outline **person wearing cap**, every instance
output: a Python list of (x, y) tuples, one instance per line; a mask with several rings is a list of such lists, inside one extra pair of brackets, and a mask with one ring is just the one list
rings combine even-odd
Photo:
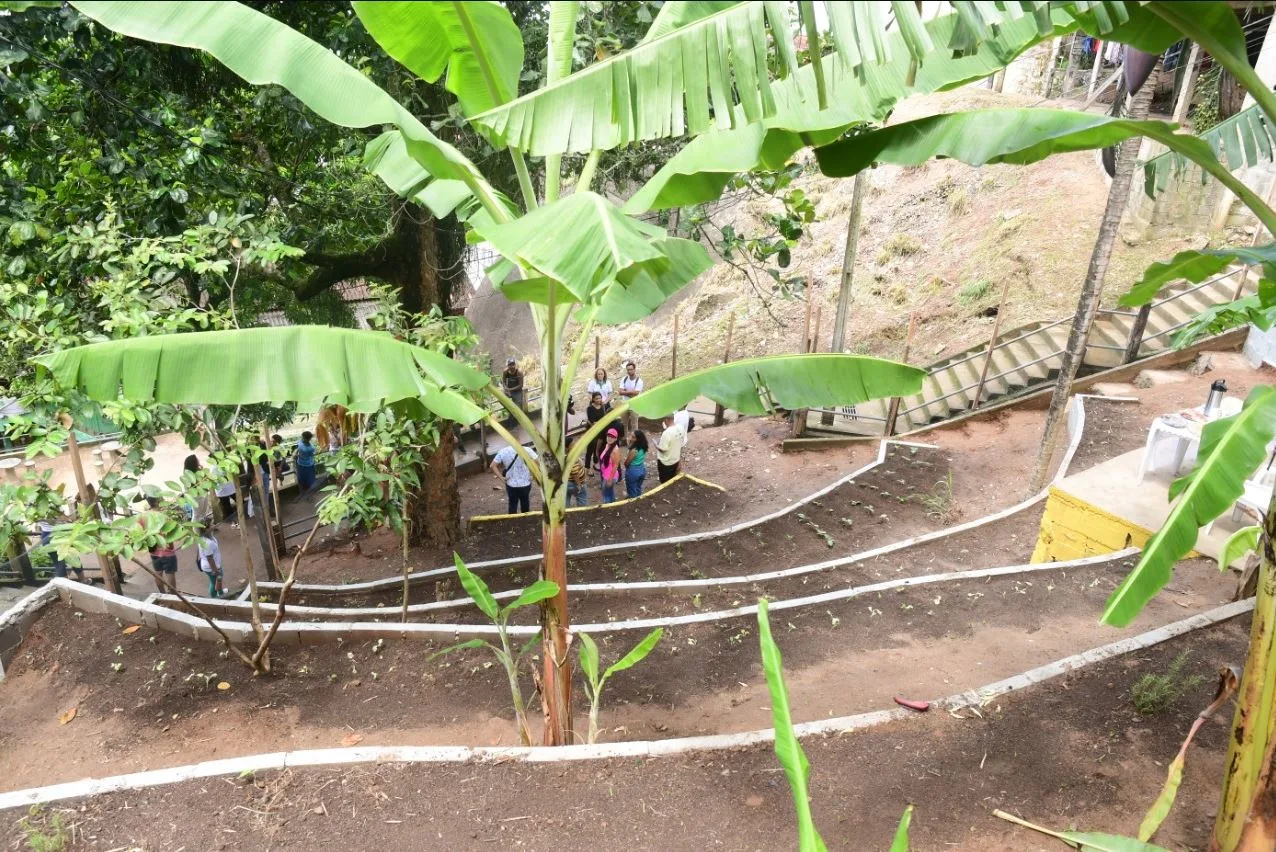
[(603, 504), (615, 502), (615, 487), (623, 477), (622, 454), (618, 444), (619, 434), (619, 429), (612, 427), (606, 431), (603, 446), (599, 452), (599, 469)]
[(521, 409), (525, 409), (524, 375), (517, 365), (516, 359), (510, 356), (506, 363), (506, 367), (501, 377), (503, 392)]

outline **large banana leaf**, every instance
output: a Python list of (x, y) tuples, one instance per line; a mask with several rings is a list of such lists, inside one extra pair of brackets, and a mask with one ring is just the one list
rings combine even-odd
[(394, 192), (401, 197), (410, 199), (426, 207), (435, 217), (444, 218), (473, 195), (465, 182), (457, 180), (433, 180), (425, 169), (410, 156), (402, 135), (398, 130), (390, 130), (383, 133), (367, 144), (364, 154), (364, 165), (377, 176)]
[(1169, 580), (1175, 563), (1189, 553), (1195, 545), (1199, 529), (1229, 509), (1243, 494), (1245, 481), (1266, 459), (1268, 445), (1276, 434), (1276, 387), (1261, 386), (1252, 390), (1240, 414), (1208, 423), (1204, 428), (1197, 467), (1188, 475), (1175, 481), (1170, 490), (1170, 499), (1179, 498), (1160, 530), (1145, 545), (1139, 562), (1108, 600), (1101, 620), (1119, 628), (1128, 625), (1148, 602)]
[(1227, 247), (1216, 249), (1186, 250), (1177, 254), (1168, 262), (1151, 264), (1144, 272), (1143, 276), (1120, 300), (1121, 306), (1139, 306), (1152, 301), (1160, 290), (1169, 283), (1182, 280), (1198, 283), (1221, 272), (1233, 263), (1262, 266), (1265, 278), (1276, 281), (1276, 243), (1263, 246), (1251, 247)]
[(324, 119), (342, 126), (358, 128), (394, 125), (401, 133), (408, 153), (435, 178), (482, 184), (482, 176), (473, 164), (452, 146), (434, 136), (429, 129), (370, 79), (319, 44), (269, 16), (241, 4), (219, 0), (198, 0), (139, 2), (107, 2), (103, 0), (75, 0), (74, 8), (111, 30), (144, 40), (205, 50), (251, 84), (277, 84), (283, 86)]
[(632, 398), (629, 406), (643, 417), (656, 418), (677, 410), (701, 395), (746, 415), (765, 414), (774, 406), (792, 409), (825, 405), (852, 405), (872, 399), (911, 395), (919, 392), (926, 371), (905, 364), (872, 357), (841, 354), (806, 354), (746, 359), (693, 372), (661, 384)]
[(641, 42), (646, 43), (723, 10), (743, 4), (741, 0), (684, 0), (684, 2), (666, 2), (660, 9), (647, 32)]
[(596, 193), (582, 191), (537, 209), (515, 221), (505, 224), (472, 223), (475, 231), (494, 246), (503, 256), (562, 284), (580, 302), (590, 301), (602, 286), (616, 279), (626, 284), (642, 271), (663, 272), (670, 268), (670, 260), (662, 250), (665, 232), (661, 229), (624, 215), (618, 207)]
[(93, 399), (113, 400), (119, 397), (169, 403), (228, 405), (295, 402), (312, 411), (324, 404), (339, 404), (356, 411), (371, 411), (402, 400), (414, 400), (440, 416), (466, 424), (480, 420), (485, 411), (453, 388), (472, 391), (485, 387), (489, 380), (483, 373), (435, 352), (395, 340), (388, 334), (320, 326), (287, 326), (152, 336), (108, 341), (55, 352), (35, 359), (63, 387), (80, 389)]
[(624, 283), (618, 281), (607, 287), (602, 296), (595, 321), (604, 324), (618, 324), (638, 321), (651, 314), (675, 293), (713, 265), (713, 261), (698, 242), (676, 238), (665, 238), (654, 243), (669, 260), (669, 267), (663, 270), (641, 269)]
[(824, 852), (826, 847), (815, 826), (810, 807), (808, 785), (810, 766), (794, 730), (789, 704), (787, 686), (784, 679), (782, 654), (771, 634), (767, 599), (758, 600), (757, 615), (762, 662), (770, 694), (775, 735), (775, 751), (788, 780), (795, 806), (798, 828), (798, 852)]
[[(911, 85), (906, 82), (909, 58), (900, 32), (889, 31), (885, 38), (893, 59), (881, 64), (864, 64), (852, 70), (836, 57), (823, 65), (828, 90), (834, 93), (827, 109), (819, 110), (813, 68), (808, 64), (771, 87), (776, 104), (775, 114), (758, 123), (734, 129), (713, 129), (696, 138), (671, 159), (625, 204), (625, 211), (632, 214), (711, 201), (719, 197), (733, 175), (756, 168), (780, 169), (801, 147), (830, 143), (855, 124), (882, 121), (904, 97), (946, 89), (989, 76), (1042, 38), (1035, 21), (1026, 17), (1003, 24), (995, 39), (984, 40), (974, 52), (956, 57), (948, 46), (960, 20), (953, 14), (926, 23), (926, 29), (937, 48), (925, 55)], [(1060, 32), (1073, 26), (1074, 19), (1061, 10), (1052, 13)]]
[(360, 0), (352, 4), (363, 25), (385, 51), (418, 76), (432, 84), (447, 72), (446, 88), (455, 94), (467, 115), (473, 115), (503, 104), (516, 96), (524, 57), (523, 37), (508, 11), (501, 3), (476, 0), (464, 2), (411, 2), (407, 0)]
[(1030, 164), (1059, 153), (1108, 147), (1136, 136), (1149, 136), (1196, 157), (1218, 163), (1206, 144), (1194, 136), (1173, 134), (1173, 125), (1156, 121), (1135, 121), (1076, 111), (1024, 108), (975, 110), (931, 116), (865, 132), (815, 150), (822, 172), (835, 177), (851, 176), (876, 163), (916, 166), (932, 158), (953, 158), (974, 166), (992, 163)]
[[(708, 15), (706, 4), (689, 4), (698, 8), (671, 12), (653, 36), (631, 50), (591, 66), (555, 84), (472, 118), (491, 140), (540, 155), (608, 149), (646, 139), (700, 134), (715, 126), (721, 130), (759, 121), (775, 114), (777, 106), (767, 74), (769, 63), (787, 73), (796, 70), (788, 3), (767, 0), (726, 5)], [(892, 62), (903, 52), (901, 79), (907, 82), (933, 58), (937, 43), (910, 0), (874, 3), (830, 0), (823, 2), (830, 27), (826, 35), (842, 65), (852, 71)], [(961, 55), (1000, 38), (1004, 29), (1025, 18), (1033, 22), (1041, 38), (1052, 35), (1050, 4), (1041, 0), (1018, 2), (953, 2), (947, 48)], [(1163, 50), (1173, 30), (1132, 3), (1065, 3), (1073, 17), (1072, 28), (1085, 24)], [(830, 86), (828, 103), (835, 103), (842, 94)], [(901, 38), (892, 41), (890, 27), (897, 27)]]
[(831, 176), (850, 176), (877, 162), (911, 166), (925, 162), (932, 157), (957, 159), (972, 166), (993, 163), (1029, 164), (1058, 153), (1107, 147), (1133, 137), (1147, 136), (1192, 160), (1231, 189), (1269, 228), (1276, 232), (1276, 216), (1249, 187), (1238, 180), (1220, 163), (1206, 143), (1196, 136), (1174, 133), (1174, 124), (1156, 121), (1135, 121), (1081, 112), (1047, 109), (992, 109), (939, 115), (872, 130), (815, 150), (822, 171)]
[[(1264, 331), (1269, 330), (1276, 320), (1276, 303), (1265, 303), (1261, 295), (1252, 295), (1227, 303), (1212, 305), (1192, 318), (1175, 333), (1172, 339), (1172, 348), (1181, 349), (1204, 337), (1212, 336), (1242, 325), (1251, 324)], [(1269, 284), (1265, 279), (1263, 285)]]
[[(1258, 105), (1253, 105), (1198, 135), (1217, 154), (1223, 154), (1227, 164), (1233, 170), (1273, 160), (1274, 136), (1271, 126)], [(1144, 188), (1149, 198), (1165, 190), (1173, 179), (1185, 176), (1189, 160), (1174, 151), (1167, 151), (1144, 163)]]
[(593, 321), (604, 324), (621, 324), (637, 321), (651, 314), (671, 296), (713, 265), (712, 260), (698, 242), (678, 238), (665, 238), (652, 241), (652, 246), (667, 259), (667, 266), (662, 269), (655, 264), (634, 267), (622, 278), (598, 284), (583, 298), (553, 279), (543, 276), (522, 279), (498, 280), (499, 273), (488, 272), (494, 286), (507, 300), (549, 306), (551, 294), (556, 305), (587, 304), (598, 306)]

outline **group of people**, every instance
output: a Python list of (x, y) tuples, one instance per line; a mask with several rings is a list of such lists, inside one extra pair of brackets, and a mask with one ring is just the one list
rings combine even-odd
[[(627, 409), (623, 416), (612, 421), (603, 434), (590, 444), (568, 472), (566, 485), (568, 506), (588, 506), (590, 479), (597, 475), (603, 505), (617, 500), (617, 489), (623, 482), (625, 498), (631, 499), (643, 493), (652, 445), (648, 435), (640, 428), (637, 413)], [(494, 456), (491, 469), (505, 484), (509, 514), (529, 511), (533, 473), (528, 467), (528, 458), (535, 465), (537, 458), (534, 449), (505, 447)], [(605, 369), (599, 368), (587, 385), (589, 403), (585, 411), (588, 430), (611, 415), (613, 398), (631, 399), (645, 390), (635, 362), (628, 361), (618, 389), (613, 386)], [(663, 483), (680, 473), (682, 452), (696, 421), (683, 409), (665, 417), (662, 422), (662, 431), (654, 447), (658, 480)]]
[[(259, 462), (265, 499), (270, 500), (274, 493), (271, 486), (272, 462), (280, 480), (290, 469), (290, 460), (295, 466), (299, 491), (304, 494), (315, 486), (317, 446), (311, 431), (304, 431), (293, 453), (288, 453), (282, 435), (271, 435), (269, 447), (264, 439), (258, 439), (257, 446), (264, 451)], [(203, 515), (205, 519), (199, 527), (196, 549), (196, 567), (208, 579), (208, 597), (222, 597), (225, 593), (222, 558), (210, 507), (192, 505), (184, 508), (192, 521)], [(238, 501), (236, 497), (237, 484), (246, 513), (252, 518), (254, 511), (251, 490), (254, 475), (247, 462), (240, 471), (219, 484), (214, 491), (221, 522), (229, 522), (238, 527)], [(177, 549), (172, 543), (161, 540), (149, 549), (151, 568), (158, 590), (162, 592), (177, 589), (176, 578), (178, 566)], [(185, 471), (196, 473), (203, 468), (199, 457), (190, 453), (182, 464)], [(165, 510), (156, 497), (146, 497), (151, 512)], [(42, 542), (47, 543), (48, 535), (41, 527)], [(143, 515), (139, 522), (145, 527), (148, 519)], [(59, 575), (55, 563), (55, 574), (65, 577), (65, 566)]]

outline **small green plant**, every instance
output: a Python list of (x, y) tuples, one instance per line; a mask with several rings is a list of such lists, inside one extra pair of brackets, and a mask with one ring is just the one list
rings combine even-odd
[(23, 833), (26, 846), (32, 852), (59, 852), (68, 848), (71, 838), (71, 834), (61, 813), (47, 811), (42, 805), (31, 805), (27, 816), (20, 821), (20, 827)]
[(516, 653), (511, 648), (508, 630), (508, 620), (515, 610), (540, 603), (558, 594), (560, 588), (553, 581), (540, 580), (525, 588), (514, 601), (504, 607), (499, 607), (486, 583), (468, 569), (459, 556), (454, 553), (454, 561), (462, 586), (478, 607), (497, 627), (500, 647), (484, 639), (472, 639), (444, 649), (432, 655), (430, 659), (463, 649), (486, 647), (494, 654), (505, 670), (508, 680), (521, 740), (524, 745), (531, 746), (531, 737), (522, 690), (518, 680), (518, 668), (524, 657), (540, 643), (540, 636), (536, 635)]
[(924, 507), (928, 517), (945, 524), (952, 522), (957, 516), (958, 512), (955, 505), (953, 490), (953, 479), (950, 471), (944, 478), (937, 481), (929, 492), (912, 495), (910, 499), (914, 499)]
[(971, 281), (961, 286), (958, 291), (957, 296), (958, 302), (964, 306), (969, 306), (981, 301), (993, 291), (993, 284), (987, 280)]
[(655, 647), (663, 635), (663, 628), (656, 628), (649, 633), (633, 648), (619, 660), (608, 668), (599, 676), (599, 655), (596, 643), (587, 633), (580, 633), (579, 657), (582, 671), (586, 674), (585, 690), (590, 702), (588, 743), (592, 744), (596, 742), (598, 733), (598, 718), (602, 691), (607, 681), (613, 674), (630, 668), (645, 659)]
[(1205, 678), (1199, 675), (1185, 675), (1185, 671), (1190, 659), (1190, 651), (1184, 651), (1173, 660), (1164, 674), (1145, 674), (1136, 681), (1131, 688), (1131, 700), (1137, 712), (1143, 716), (1153, 715), (1170, 709), (1183, 695), (1205, 682)]

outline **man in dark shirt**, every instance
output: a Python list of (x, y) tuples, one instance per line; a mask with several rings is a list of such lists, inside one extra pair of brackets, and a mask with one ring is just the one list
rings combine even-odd
[(518, 367), (515, 358), (507, 358), (507, 366), (501, 376), (502, 388), (505, 394), (521, 409), (525, 409), (524, 375)]

